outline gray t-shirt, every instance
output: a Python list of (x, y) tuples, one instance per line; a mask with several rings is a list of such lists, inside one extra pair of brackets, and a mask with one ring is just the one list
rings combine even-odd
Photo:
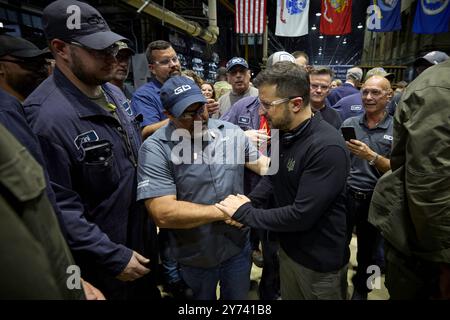
[[(175, 130), (175, 126), (171, 123), (158, 130), (144, 142), (139, 151), (138, 179), (137, 200), (141, 200), (175, 194), (177, 199), (194, 203), (211, 205), (221, 201), (230, 194), (243, 193), (243, 176), (245, 160), (258, 158), (258, 151), (251, 143), (240, 128), (232, 124), (220, 120), (210, 119), (208, 125), (209, 130), (208, 141), (192, 143), (191, 138), (180, 138)], [(239, 229), (227, 225), (223, 222), (216, 222), (189, 229), (169, 229), (169, 246), (175, 258), (179, 263), (190, 266), (211, 268), (240, 253), (248, 240), (248, 228)]]
[(245, 97), (252, 96), (258, 96), (258, 89), (254, 88), (255, 87), (250, 86), (248, 90), (244, 93), (239, 95), (234, 93), (231, 91), (223, 95), (218, 101), (219, 105), (219, 109), (218, 113), (214, 114), (212, 118), (219, 118), (227, 112), (236, 102)]
[[(356, 139), (368, 145), (373, 151), (386, 158), (390, 158), (393, 140), (393, 118), (387, 112), (385, 117), (375, 128), (369, 129), (367, 126), (365, 118), (365, 112), (362, 115), (346, 119), (343, 123), (341, 127), (354, 127), (355, 129)], [(359, 158), (351, 153), (351, 167), (350, 174), (347, 181), (350, 188), (359, 191), (368, 192), (373, 191), (378, 180), (383, 175), (373, 166), (369, 165), (369, 161)]]

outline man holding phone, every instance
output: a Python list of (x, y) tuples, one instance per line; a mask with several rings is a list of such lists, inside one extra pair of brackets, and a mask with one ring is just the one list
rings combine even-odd
[[(386, 107), (393, 93), (389, 82), (386, 78), (379, 76), (373, 76), (364, 83), (361, 91), (364, 110), (364, 114), (345, 120), (341, 128), (348, 148), (351, 153), (351, 170), (347, 181), (348, 189), (347, 209), (350, 226), (356, 225), (356, 232), (358, 240), (357, 256), (358, 270), (352, 280), (355, 288), (352, 299), (359, 300), (367, 300), (367, 295), (371, 290), (367, 285), (367, 279), (370, 274), (366, 272), (368, 266), (375, 264), (374, 255), (377, 242), (381, 237), (378, 231), (368, 221), (368, 212), (373, 190), (379, 178), (390, 169), (390, 156), (393, 137), (393, 119), (387, 112)], [(351, 238), (351, 228), (349, 228), (349, 241)]]

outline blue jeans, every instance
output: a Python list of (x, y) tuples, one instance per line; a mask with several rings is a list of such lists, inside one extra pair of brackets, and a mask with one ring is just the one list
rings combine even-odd
[(186, 283), (193, 291), (195, 300), (217, 300), (216, 291), (218, 283), (220, 282), (220, 300), (244, 300), (248, 299), (248, 295), (250, 283), (251, 259), (251, 253), (250, 244), (248, 241), (243, 250), (237, 255), (223, 262), (216, 267), (208, 268), (204, 268), (180, 265), (181, 276)]

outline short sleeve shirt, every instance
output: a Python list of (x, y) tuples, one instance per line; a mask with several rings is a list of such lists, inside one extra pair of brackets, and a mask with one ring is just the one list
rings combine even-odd
[[(258, 159), (258, 152), (238, 126), (220, 120), (209, 119), (207, 141), (194, 141), (179, 135), (172, 123), (158, 130), (142, 144), (139, 155), (137, 198), (141, 200), (169, 195), (176, 195), (177, 200), (188, 201), (194, 203), (211, 205), (221, 201), (227, 196), (231, 194), (243, 193), (243, 176), (245, 161)], [(209, 268), (215, 266), (239, 253), (248, 240), (247, 230), (231, 227), (222, 222), (215, 222), (190, 229), (169, 229), (169, 244), (175, 258), (179, 263), (192, 266)]]

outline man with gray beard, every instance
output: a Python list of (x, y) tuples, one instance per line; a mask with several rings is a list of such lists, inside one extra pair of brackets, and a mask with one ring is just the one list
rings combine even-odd
[(66, 231), (68, 243), (78, 266), (83, 270), (83, 277), (100, 289), (108, 299), (156, 298), (160, 296), (151, 272), (153, 262), (157, 263), (155, 242), (156, 228), (148, 219), (143, 206), (135, 202), (137, 151), (141, 141), (132, 116), (121, 107), (127, 100), (118, 88), (108, 83), (112, 78), (118, 50), (117, 41), (125, 40), (122, 36), (111, 32), (106, 22), (97, 10), (83, 2), (59, 0), (47, 6), (43, 12), (44, 32), (49, 43), (49, 47), (56, 60), (56, 67), (52, 75), (41, 84), (24, 102), (25, 113), (34, 133), (38, 136), (58, 206), (61, 211), (63, 227)]

